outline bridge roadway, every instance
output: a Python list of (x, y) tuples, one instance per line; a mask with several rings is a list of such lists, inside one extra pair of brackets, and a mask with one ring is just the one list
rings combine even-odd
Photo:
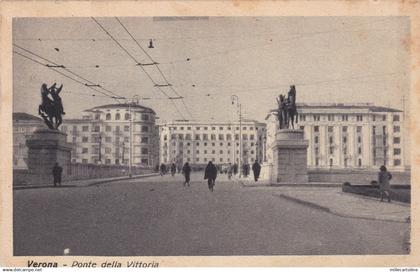
[(228, 181), (224, 175), (220, 176), (213, 193), (209, 191), (201, 173), (192, 175), (191, 187), (183, 188), (181, 175), (128, 180), (87, 187), (70, 187), (14, 190), (14, 255), (62, 255), (64, 249), (69, 248), (72, 255), (113, 256), (235, 255), (285, 255), (340, 254), (405, 254), (403, 247), (404, 234), (408, 232), (409, 224), (392, 222), (341, 217), (318, 209), (275, 196), (270, 190), (266, 189), (240, 187), (239, 182)]

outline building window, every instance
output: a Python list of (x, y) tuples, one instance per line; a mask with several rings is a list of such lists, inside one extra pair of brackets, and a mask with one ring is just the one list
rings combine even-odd
[(315, 154), (319, 154), (319, 148), (317, 146), (315, 149)]
[(348, 115), (342, 115), (342, 121), (348, 121)]
[(142, 126), (141, 128), (141, 132), (149, 132), (149, 127), (147, 126)]
[(346, 155), (347, 153), (347, 148), (343, 148), (343, 154)]
[(401, 149), (399, 148), (394, 148), (393, 150), (393, 154), (396, 155), (400, 155), (401, 153)]
[(111, 115), (112, 114), (108, 113), (106, 115), (106, 120), (111, 120)]
[(199, 146), (201, 144), (198, 142), (197, 141), (196, 146)]
[(215, 154), (215, 150), (212, 150), (212, 154)]
[(314, 122), (315, 121), (320, 121), (320, 115), (313, 115)]
[(331, 157), (329, 161), (329, 166), (332, 167), (333, 165), (333, 160)]
[(383, 115), (382, 118), (383, 121), (386, 121), (387, 118), (386, 115)]
[(128, 132), (129, 130), (129, 126), (124, 126), (124, 131)]
[(400, 137), (394, 137), (393, 139), (393, 143), (396, 144), (400, 144)]
[(306, 121), (306, 115), (305, 114), (301, 114), (300, 116), (299, 114), (299, 120), (302, 121)]
[(393, 128), (393, 132), (396, 133), (400, 132), (400, 126), (394, 126)]
[(227, 134), (226, 136), (226, 140), (230, 141), (231, 140), (232, 140), (231, 134)]
[(141, 161), (142, 164), (148, 165), (148, 159), (144, 158), (142, 158)]
[(314, 126), (314, 132), (319, 132), (319, 126)]
[(363, 116), (361, 115), (356, 115), (356, 120), (360, 122), (363, 121)]
[(141, 143), (148, 143), (149, 142), (149, 138), (147, 137), (141, 137)]
[(319, 166), (319, 158), (316, 158), (315, 161), (315, 165), (318, 166)]
[(362, 154), (362, 148), (360, 147), (358, 147), (358, 154)]
[(207, 150), (204, 150), (204, 154), (207, 154)]
[(223, 154), (223, 150), (220, 150), (219, 153), (222, 154)]
[(86, 143), (87, 141), (88, 143), (88, 137), (82, 137), (82, 142)]
[(82, 163), (85, 164), (89, 163), (88, 162), (88, 160), (86, 159), (82, 159)]
[(251, 134), (250, 136), (250, 140), (253, 141), (254, 139), (254, 134)]
[(117, 113), (115, 117), (115, 120), (120, 120), (121, 116), (120, 118), (120, 113)]
[[(129, 137), (124, 137), (124, 142), (129, 142)], [(166, 143), (165, 144), (166, 146)]]
[(142, 114), (141, 116), (141, 120), (146, 121), (150, 120), (149, 119), (149, 115), (147, 114)]
[(198, 134), (195, 135), (195, 140), (200, 140), (200, 135)]
[(394, 166), (400, 166), (401, 164), (401, 160), (399, 159), (395, 159), (394, 162)]
[(110, 141), (111, 143), (111, 137), (105, 137), (105, 142), (109, 143)]
[(242, 140), (248, 140), (248, 135), (247, 134), (243, 134), (242, 136)]
[(211, 134), (211, 140), (216, 140), (216, 135), (215, 134)]
[(208, 130), (208, 127), (204, 127), (204, 130)]
[(180, 127), (180, 130), (184, 130), (184, 127)]
[(329, 115), (327, 116), (328, 120), (329, 121), (334, 121), (334, 115)]
[(347, 137), (345, 135), (343, 138), (343, 143), (347, 143)]
[(362, 142), (361, 137), (362, 136), (358, 136), (357, 138), (357, 142), (360, 143)]
[(130, 120), (130, 114), (129, 113), (125, 113), (125, 120)]
[(221, 141), (220, 146), (223, 146), (223, 143)]
[(105, 151), (106, 154), (110, 154), (111, 152), (111, 148), (107, 147), (106, 146)]
[(196, 154), (199, 154), (200, 153), (199, 150), (196, 150)]
[(111, 131), (111, 126), (106, 126), (106, 131), (109, 132)]
[(83, 126), (82, 129), (83, 132), (87, 132), (89, 130), (89, 126)]
[(88, 153), (88, 148), (82, 148), (82, 153), (84, 154)]
[(359, 158), (358, 161), (358, 166), (361, 167), (362, 165), (362, 159)]
[(331, 135), (329, 138), (329, 144), (333, 144), (333, 138)]
[(215, 144), (216, 143), (212, 142), (212, 146), (215, 146)]
[(329, 147), (329, 153), (331, 156), (334, 152), (334, 148), (333, 147)]
[(319, 141), (319, 137), (317, 136), (315, 136), (314, 140), (315, 144), (318, 144)]
[(141, 148), (141, 154), (143, 155), (147, 155), (148, 153), (148, 148)]
[(363, 132), (362, 131), (362, 127), (361, 126), (357, 126), (356, 128), (356, 132), (359, 133)]
[(334, 127), (332, 126), (328, 126), (328, 132), (332, 133), (334, 131)]
[(208, 140), (208, 134), (203, 134), (203, 140), (206, 140), (204, 141)]
[(239, 140), (239, 134), (235, 134), (235, 140)]
[(393, 121), (395, 122), (399, 122), (400, 120), (400, 116), (398, 115), (393, 115)]
[(207, 146), (207, 142), (206, 143), (205, 141), (204, 146)]
[(304, 130), (304, 126), (300, 126), (300, 130)]
[(212, 130), (216, 130), (216, 127), (212, 127), (211, 126)]
[(218, 137), (219, 140), (224, 140), (224, 135), (223, 134), (219, 134)]

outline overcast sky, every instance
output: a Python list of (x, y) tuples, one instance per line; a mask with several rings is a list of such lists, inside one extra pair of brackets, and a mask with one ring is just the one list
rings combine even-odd
[[(162, 72), (177, 93), (186, 99), (174, 101), (178, 111), (167, 97), (178, 97), (168, 86), (161, 88), (167, 96), (160, 91), (129, 55), (125, 52), (90, 18), (47, 19), (43, 18), (20, 18), (13, 21), (13, 41), (17, 45), (65, 67), (77, 74), (121, 96), (127, 97), (138, 96), (151, 99), (139, 101), (144, 105), (153, 108), (163, 121), (183, 118), (199, 120), (229, 120), (235, 118), (236, 108), (231, 103), (231, 94), (239, 96), (245, 117), (263, 121), (268, 111), (276, 106), (275, 96), (287, 92), (289, 84), (296, 84), (298, 102), (315, 103), (361, 103), (366, 102), (402, 109), (402, 95), (408, 100), (409, 76), (409, 55), (406, 41), (409, 36), (409, 20), (405, 17), (222, 17), (198, 18), (194, 20), (129, 17), (120, 20), (146, 52), (158, 63)], [(13, 73), (14, 111), (25, 112), (36, 115), (40, 97), (40, 87), (43, 82), (64, 84), (62, 95), (67, 118), (81, 117), (81, 111), (95, 106), (117, 102), (38, 64), (14, 53), (13, 60)], [(148, 58), (115, 18), (95, 18), (139, 63), (150, 63)], [(155, 83), (164, 84), (165, 80), (155, 66), (144, 66)], [(14, 46), (14, 50), (45, 64), (47, 62)], [(57, 69), (84, 83), (81, 79), (59, 68)], [(149, 39), (153, 39), (154, 49), (148, 49)]]

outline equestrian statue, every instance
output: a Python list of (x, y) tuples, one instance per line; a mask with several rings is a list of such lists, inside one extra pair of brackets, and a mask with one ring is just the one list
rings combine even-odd
[(46, 125), (51, 129), (59, 130), (57, 129), (62, 123), (62, 117), (65, 113), (63, 107), (61, 98), (59, 95), (63, 87), (63, 85), (57, 88), (55, 82), (49, 89), (47, 84), (43, 83), (41, 87), (41, 94), (42, 102), (38, 109), (38, 113), (43, 119)]
[(294, 85), (291, 85), (288, 93), (287, 98), (281, 94), (276, 98), (278, 105), (278, 110), (277, 108), (276, 113), (279, 123), (279, 129), (287, 129), (291, 128), (294, 129), (294, 123), (298, 124), (298, 114), (296, 104), (296, 89)]

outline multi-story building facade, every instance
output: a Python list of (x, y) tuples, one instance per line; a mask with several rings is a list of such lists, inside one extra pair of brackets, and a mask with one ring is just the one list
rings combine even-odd
[(256, 160), (261, 162), (264, 158), (265, 154), (264, 145), (266, 130), (266, 124), (251, 120), (244, 120), (240, 123), (238, 122), (208, 122), (186, 121), (174, 121), (159, 125), (160, 129), (160, 162), (165, 164), (174, 162), (178, 165), (188, 162), (194, 166), (202, 166), (211, 161), (219, 165), (231, 163), (239, 163), (240, 151), (240, 144), (242, 141), (242, 163), (252, 163)]
[(83, 112), (82, 119), (65, 119), (60, 129), (67, 134), (67, 141), (73, 144), (72, 157), (72, 162), (86, 163), (117, 164), (128, 165), (131, 157), (133, 166), (153, 166), (158, 163), (158, 154), (159, 140), (157, 127), (155, 126), (156, 114), (153, 110), (135, 103), (128, 104), (113, 104), (100, 106), (92, 108)]
[[(404, 123), (402, 111), (387, 107), (380, 107), (369, 104), (301, 104), (297, 106), (299, 114), (297, 128), (303, 129), (305, 138), (309, 143), (307, 158), (308, 167), (313, 168), (377, 168), (382, 165), (396, 170), (405, 168), (404, 149)], [(267, 144), (268, 151), (267, 155), (269, 162), (273, 156), (270, 146), (273, 142), (278, 128), (278, 122), (274, 114), (269, 114), (266, 119), (268, 121)]]
[(43, 128), (47, 128), (42, 119), (32, 115), (25, 113), (15, 112), (17, 113), (13, 113), (13, 169), (27, 169), (28, 149), (26, 145), (26, 140), (32, 135), (35, 130)]

